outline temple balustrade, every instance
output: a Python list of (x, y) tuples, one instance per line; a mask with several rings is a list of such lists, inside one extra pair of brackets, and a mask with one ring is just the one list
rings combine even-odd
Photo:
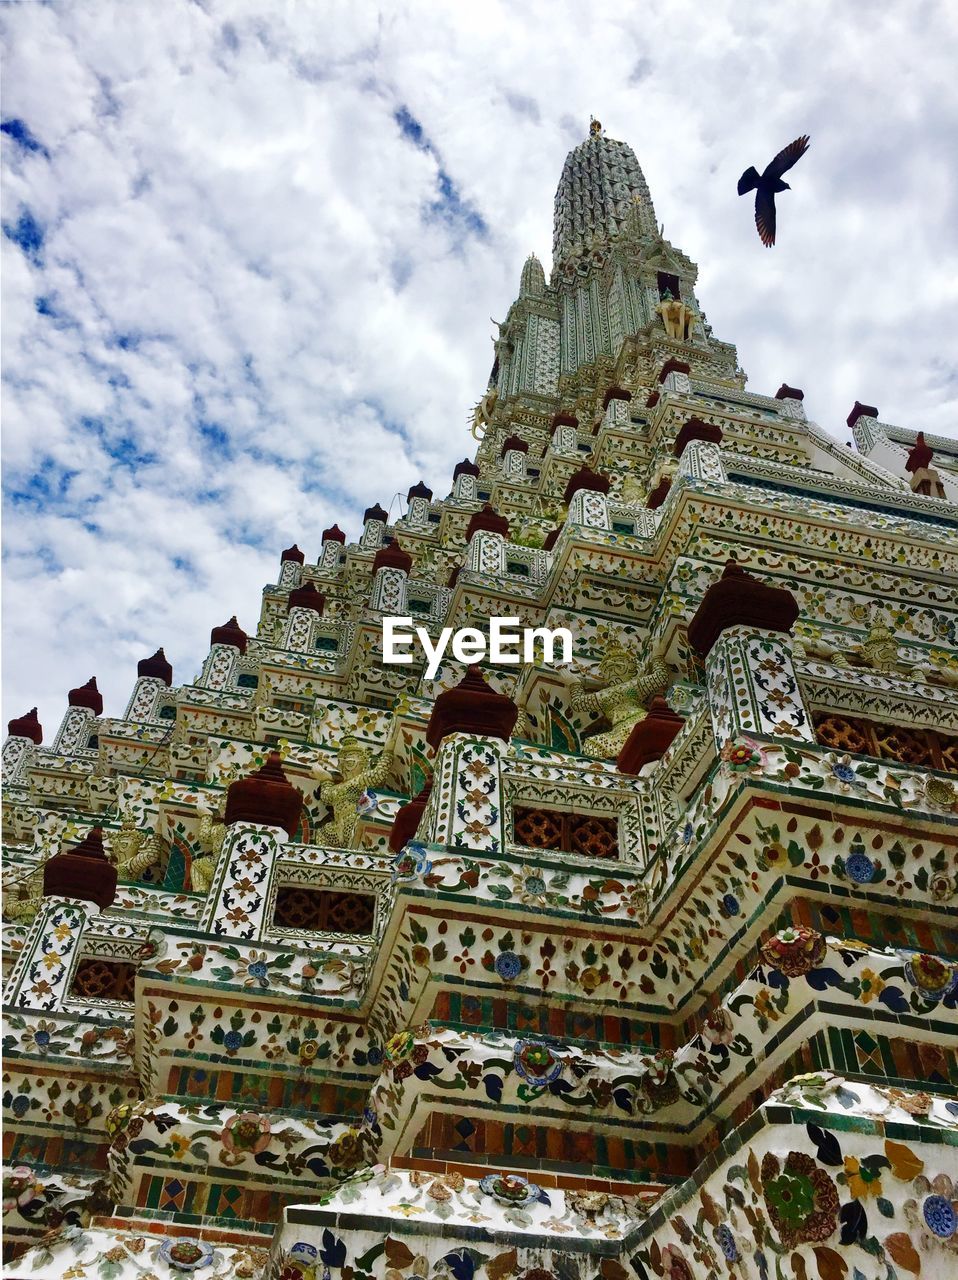
[[(832, 1239), (842, 1223), (855, 1222), (854, 1250), (863, 1277), (880, 1275), (869, 1259), (904, 1259), (909, 1273), (947, 1274), (950, 1250), (929, 1232), (923, 1232), (921, 1256), (906, 1231), (918, 1225), (935, 1185), (950, 1187), (946, 1146), (953, 1141), (954, 1121), (943, 1098), (880, 1087), (826, 1070), (784, 1086), (762, 1102), (683, 1186), (664, 1196), (662, 1184), (628, 1185), (620, 1181), (574, 1184), (546, 1168), (534, 1167), (528, 1179), (511, 1179), (462, 1161), (436, 1169), (392, 1167), (359, 1173), (318, 1202), (287, 1207), (272, 1244), (267, 1280), (278, 1280), (284, 1270), (322, 1256), (354, 1258), (364, 1276), (381, 1276), (388, 1264), (402, 1276), (468, 1257), (470, 1278), (492, 1280), (504, 1266), (518, 1273), (560, 1269), (573, 1280), (617, 1276), (633, 1268), (641, 1280), (664, 1274), (693, 1275), (691, 1258), (707, 1274), (722, 1275), (728, 1269), (754, 1280), (766, 1273), (767, 1261), (756, 1261), (751, 1228), (758, 1221), (768, 1239), (780, 1232), (793, 1269), (823, 1262), (842, 1274), (843, 1254), (819, 1241)], [(797, 1184), (808, 1188), (816, 1208), (814, 1223), (794, 1220), (779, 1194)], [(884, 1202), (878, 1208), (847, 1175), (841, 1182), (834, 1175), (841, 1169), (875, 1173)], [(927, 1168), (914, 1146), (924, 1151), (933, 1131), (943, 1154)], [(856, 1110), (854, 1129), (848, 1123), (848, 1108)]]
[[(948, 1010), (954, 1003), (958, 966), (929, 954), (868, 947), (806, 929), (788, 928), (764, 943), (759, 965), (701, 1025), (687, 1044), (668, 1050), (601, 1048), (594, 1050), (496, 1031), (482, 1033), (430, 1028), (397, 1031), (384, 1044), (384, 1060), (361, 1115), (350, 1124), (310, 1118), (285, 1120), (281, 1147), (268, 1163), (274, 1191), (281, 1196), (305, 1166), (321, 1182), (363, 1164), (398, 1159), (425, 1142), (437, 1157), (444, 1155), (437, 1114), (480, 1120), (491, 1098), (500, 1117), (546, 1130), (579, 1131), (610, 1143), (668, 1136), (669, 1145), (695, 1147), (711, 1128), (730, 1118), (754, 1086), (760, 1063), (764, 1073), (793, 1057), (798, 1047), (842, 1028), (881, 1036), (898, 1030), (902, 1013), (909, 1016), (909, 1039), (955, 1052), (958, 1034)], [(211, 1157), (205, 1140), (221, 1141), (237, 1158), (227, 1160), (242, 1185), (257, 1186), (257, 1153), (269, 1145), (270, 1121), (263, 1111), (149, 1096), (116, 1120), (123, 1140), (114, 1142), (109, 1159), (114, 1187), (136, 1202), (143, 1198), (143, 1183), (166, 1165), (188, 1180), (191, 1164), (206, 1170)], [(264, 1139), (234, 1147), (227, 1138), (238, 1123)], [(138, 1117), (134, 1142), (127, 1141), (122, 1130)], [(843, 1066), (826, 1056), (821, 1064), (827, 1071)], [(495, 1163), (509, 1165), (501, 1152)]]

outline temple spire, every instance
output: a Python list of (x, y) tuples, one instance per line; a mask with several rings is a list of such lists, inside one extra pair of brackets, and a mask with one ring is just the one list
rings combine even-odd
[(554, 267), (599, 239), (617, 236), (631, 219), (634, 224), (638, 196), (638, 221), (642, 233), (654, 235), (657, 229), (654, 210), (648, 185), (635, 154), (629, 145), (611, 138), (603, 132), (601, 122), (592, 117), (588, 137), (570, 152), (566, 159), (555, 197), (553, 254)]

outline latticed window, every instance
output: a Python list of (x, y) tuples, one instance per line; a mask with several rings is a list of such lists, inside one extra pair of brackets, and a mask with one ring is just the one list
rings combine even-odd
[(813, 716), (817, 741), (834, 750), (891, 760), (914, 767), (924, 767), (951, 772), (958, 772), (958, 738), (948, 737), (929, 729), (905, 727), (893, 724), (885, 724), (858, 717), (850, 717), (838, 713), (820, 712)]
[(577, 814), (537, 808), (514, 806), (514, 842), (537, 848), (558, 850), (592, 858), (619, 858), (617, 819), (591, 814)]
[(308, 709), (307, 703), (300, 699), (294, 699), (278, 697), (273, 700), (273, 704), (276, 709), (302, 714)]
[(297, 885), (288, 885), (279, 887), (273, 921), (275, 927), (300, 930), (306, 932), (317, 931), (356, 934), (368, 934), (372, 932), (375, 910), (375, 896), (367, 894), (318, 889)]
[(100, 999), (127, 1002), (133, 1002), (136, 965), (132, 963), (89, 956), (80, 960), (75, 971), (70, 990), (70, 995), (85, 999)]

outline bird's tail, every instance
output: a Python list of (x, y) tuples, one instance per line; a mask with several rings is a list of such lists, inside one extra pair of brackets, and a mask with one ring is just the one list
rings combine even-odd
[(739, 195), (743, 195), (757, 187), (759, 183), (759, 175), (754, 167), (750, 166), (742, 175), (739, 179), (737, 189)]

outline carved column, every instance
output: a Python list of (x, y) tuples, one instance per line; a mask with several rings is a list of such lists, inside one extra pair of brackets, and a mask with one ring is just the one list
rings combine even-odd
[(552, 434), (550, 449), (553, 453), (565, 456), (577, 456), (577, 441), (578, 435), (576, 426), (563, 422), (555, 427)]
[(425, 839), (455, 847), (495, 852), (502, 849), (504, 841), (501, 788), (501, 763), (518, 716), (518, 709), (511, 699), (489, 688), (477, 667), (472, 666), (457, 686), (437, 697), (426, 732), (427, 742), (437, 750), (432, 795), (420, 831)]
[(101, 828), (94, 828), (80, 844), (49, 859), (43, 869), (43, 902), (34, 921), (24, 947), (17, 960), (5, 993), (6, 1004), (16, 1007), (49, 1011), (61, 1008), (68, 994), (84, 931), (89, 920), (114, 902), (118, 871), (108, 860), (103, 848)]
[(365, 549), (375, 549), (382, 546), (386, 525), (388, 521), (388, 513), (377, 504), (365, 511), (363, 521), (363, 533), (359, 544)]
[(464, 459), (455, 466), (453, 476), (453, 497), (458, 501), (472, 501), (476, 499), (479, 467), (468, 459)]
[(721, 579), (709, 588), (689, 626), (689, 641), (706, 659), (707, 683), (713, 729), (719, 747), (744, 735), (784, 740), (814, 742), (814, 732), (794, 668), (789, 631), (798, 616), (798, 606), (790, 591), (765, 585), (730, 560)]
[(213, 934), (247, 940), (259, 938), (266, 923), (265, 912), (272, 866), (281, 846), (297, 832), (303, 804), (303, 794), (288, 782), (282, 769), (279, 753), (272, 752), (260, 770), (231, 784), (227, 796), (225, 820), (228, 831), (218, 857), (208, 897), (203, 928)]
[(211, 645), (210, 653), (205, 660), (199, 682), (200, 686), (209, 689), (231, 689), (235, 684), (235, 672), (239, 656), (245, 654), (249, 638), (239, 625), (235, 615), (226, 624), (212, 629), (210, 641)]
[(501, 776), (502, 760), (509, 746), (501, 740), (454, 732), (444, 738), (435, 761), (433, 795), (418, 833), (420, 839), (458, 848), (498, 853), (504, 846)]
[(8, 723), (8, 737), (4, 743), (2, 755), (2, 780), (4, 786), (16, 786), (25, 785), (27, 780), (27, 772), (34, 758), (35, 748), (42, 743), (43, 732), (37, 716), (37, 709), (35, 706), (26, 716), (11, 719)]
[(570, 523), (607, 530), (611, 528), (607, 497), (610, 486), (608, 478), (584, 466), (570, 478), (565, 491), (565, 500), (569, 506), (568, 519)]
[(467, 531), (468, 546), (465, 567), (472, 572), (500, 575), (506, 572), (506, 540), (509, 534), (509, 522), (487, 505), (472, 516)]
[(302, 568), (305, 558), (304, 554), (295, 543), (289, 548), (285, 549), (281, 554), (281, 567), (278, 585), (284, 588), (293, 589), (301, 584)]
[(696, 479), (723, 482), (727, 480), (727, 475), (718, 444), (698, 440), (694, 440), (683, 447), (678, 466), (678, 475)]
[(615, 428), (620, 430), (631, 427), (631, 406), (630, 401), (619, 397), (609, 399), (605, 407), (601, 424), (603, 428)]
[(803, 404), (804, 394), (801, 389), (793, 388), (783, 383), (775, 394), (775, 398), (780, 401), (783, 416), (802, 422), (806, 421), (806, 415)]
[(331, 576), (336, 573), (343, 558), (343, 547), (346, 541), (346, 535), (335, 523), (333, 526), (324, 530), (322, 536), (322, 549), (320, 561), (318, 567), (322, 577)]
[(503, 443), (501, 450), (501, 466), (503, 477), (511, 481), (522, 481), (526, 478), (528, 444), (517, 436), (510, 436)]
[(404, 616), (407, 608), (407, 590), (409, 573), (412, 567), (412, 556), (395, 543), (377, 551), (373, 564), (373, 585), (370, 603), (372, 609), (391, 616)]
[(807, 742), (815, 742), (811, 718), (805, 705), (794, 667), (790, 635), (779, 631), (761, 630), (745, 626), (733, 626), (721, 634), (706, 659), (710, 708), (717, 741), (720, 745), (743, 735)]
[(691, 393), (690, 372), (690, 365), (674, 359), (668, 359), (659, 374), (659, 381), (664, 391), (671, 391), (680, 394), (687, 395)]
[(433, 495), (431, 491), (422, 481), (407, 491), (407, 512), (405, 518), (405, 523), (416, 528), (425, 528), (428, 523), (429, 510)]
[(325, 598), (316, 588), (314, 583), (309, 582), (304, 586), (297, 588), (290, 592), (288, 600), (288, 615), (283, 638), (283, 644), (285, 648), (299, 652), (312, 652), (314, 647), (313, 640), (314, 625), (317, 619), (322, 616), (325, 604)]
[(60, 753), (68, 754), (86, 747), (93, 721), (102, 714), (103, 708), (102, 696), (97, 689), (95, 676), (83, 686), (70, 690), (68, 694), (68, 707), (53, 744), (53, 750)]
[(161, 647), (154, 654), (138, 663), (137, 670), (137, 679), (125, 712), (125, 719), (141, 723), (157, 720), (157, 706), (160, 695), (172, 685), (173, 672), (171, 664), (166, 660), (164, 652)]

